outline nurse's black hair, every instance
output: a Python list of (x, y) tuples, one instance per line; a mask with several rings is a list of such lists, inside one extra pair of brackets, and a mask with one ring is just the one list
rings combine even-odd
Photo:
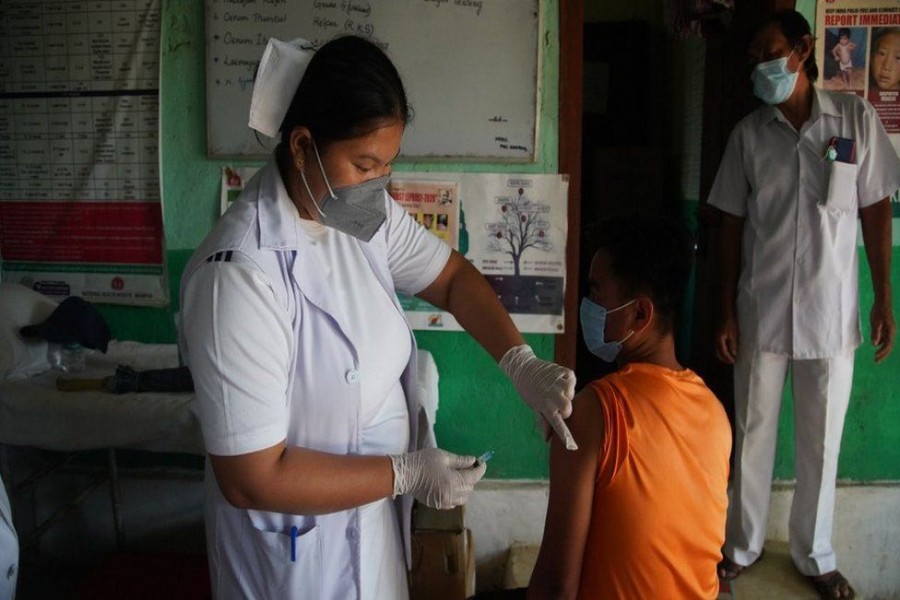
[(284, 147), (288, 147), (291, 131), (298, 126), (306, 126), (310, 131), (321, 152), (333, 141), (351, 139), (374, 131), (390, 120), (397, 120), (406, 125), (410, 121), (412, 112), (399, 73), (384, 51), (374, 43), (362, 37), (348, 35), (333, 39), (316, 51), (305, 72), (283, 121), (281, 129), (281, 141)]
[[(800, 12), (790, 9), (785, 9), (772, 14), (761, 21), (751, 32), (750, 41), (762, 30), (773, 24), (777, 24), (783, 34), (789, 42), (792, 48), (796, 48), (803, 41), (803, 37), (808, 35), (814, 41), (810, 25)], [(810, 82), (814, 83), (818, 78), (819, 71), (815, 58), (815, 50), (813, 46), (804, 64), (804, 69)]]
[(596, 250), (605, 250), (611, 258), (612, 275), (622, 288), (624, 302), (640, 294), (648, 296), (653, 302), (660, 328), (663, 333), (674, 331), (676, 319), (682, 307), (692, 267), (694, 246), (693, 237), (685, 224), (672, 218), (655, 216), (628, 215), (613, 218), (601, 222), (591, 233)]

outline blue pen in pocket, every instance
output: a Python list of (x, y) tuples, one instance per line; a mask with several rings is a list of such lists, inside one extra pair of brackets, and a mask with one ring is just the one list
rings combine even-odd
[(292, 526), (290, 532), (290, 546), (291, 562), (296, 562), (296, 541), (299, 534), (298, 526)]

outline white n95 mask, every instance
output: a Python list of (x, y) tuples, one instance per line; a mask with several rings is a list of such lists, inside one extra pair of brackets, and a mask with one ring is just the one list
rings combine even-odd
[(390, 176), (377, 177), (355, 185), (332, 189), (323, 168), (315, 142), (312, 142), (320, 171), (325, 182), (328, 192), (322, 196), (321, 201), (317, 201), (308, 184), (304, 171), (300, 170), (301, 180), (319, 215), (322, 224), (340, 231), (366, 242), (370, 240), (386, 219), (385, 192)]

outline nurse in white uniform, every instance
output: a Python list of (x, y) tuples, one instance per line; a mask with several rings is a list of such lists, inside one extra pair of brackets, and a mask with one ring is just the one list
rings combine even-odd
[(2, 479), (0, 479), (0, 599), (14, 600), (16, 595), (16, 589), (18, 574), (19, 551), (18, 538), (13, 523), (11, 509), (5, 486)]
[(469, 456), (458, 456), (436, 448), (418, 449), (415, 340), (396, 299), (395, 290), (413, 294), (449, 312), (500, 364), (526, 402), (574, 448), (563, 420), (570, 412), (575, 380), (570, 370), (535, 357), (486, 282), (468, 261), (424, 229), (387, 195), (385, 186), (410, 116), (404, 89), (395, 67), (377, 45), (352, 35), (331, 41), (314, 53), (303, 40), (286, 43), (271, 39), (260, 64), (251, 105), (250, 127), (281, 142), (269, 163), (257, 174), (198, 249), (184, 271), (181, 293), (181, 340), (196, 385), (199, 414), (208, 455), (206, 523), (213, 593), (216, 598), (406, 598), (410, 507), (413, 498), (435, 508), (463, 505), (486, 469)]

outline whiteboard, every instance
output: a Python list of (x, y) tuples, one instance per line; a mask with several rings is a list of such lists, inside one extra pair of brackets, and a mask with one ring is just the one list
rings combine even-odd
[(402, 158), (522, 161), (534, 161), (537, 136), (540, 0), (206, 0), (207, 147), (211, 156), (263, 156), (270, 151), (247, 125), (254, 74), (269, 37), (287, 40), (302, 37), (319, 46), (335, 36), (351, 33), (368, 37), (384, 48), (399, 70), (415, 115), (404, 136), (401, 151)]

